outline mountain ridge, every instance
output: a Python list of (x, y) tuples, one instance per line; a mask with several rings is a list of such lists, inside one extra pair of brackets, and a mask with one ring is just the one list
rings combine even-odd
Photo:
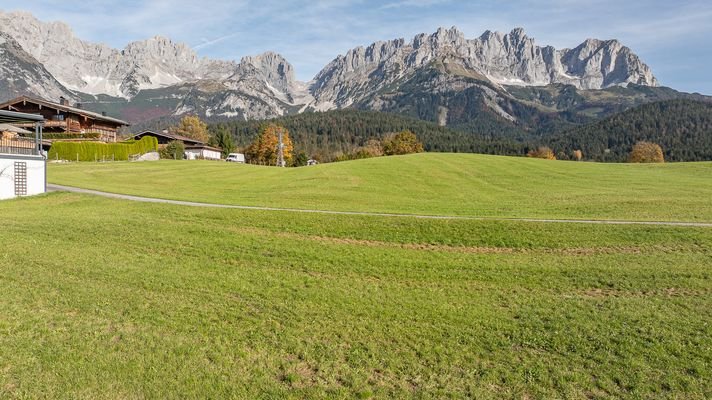
[(587, 39), (575, 48), (558, 50), (551, 46), (540, 46), (519, 27), (505, 33), (488, 31), (470, 40), (457, 27), (441, 28), (430, 34), (421, 33), (408, 40), (401, 38), (358, 46), (336, 57), (308, 82), (298, 81), (293, 66), (280, 54), (268, 51), (259, 55), (242, 57), (239, 61), (217, 60), (201, 57), (187, 45), (159, 36), (129, 43), (121, 50), (78, 39), (67, 24), (59, 22), (41, 22), (29, 13), (0, 13), (0, 31), (11, 36), (36, 60), (27, 74), (13, 68), (14, 74), (46, 78), (52, 90), (42, 89), (42, 85), (7, 84), (13, 77), (5, 73), (0, 79), (9, 89), (3, 95), (31, 94), (43, 97), (55, 97), (60, 92), (96, 111), (107, 111), (134, 124), (157, 118), (167, 120), (187, 114), (195, 114), (212, 121), (236, 118), (245, 120), (274, 118), (303, 112), (353, 108), (396, 113), (483, 134), (522, 137), (533, 134), (546, 134), (597, 119), (646, 102), (691, 96), (660, 87), (649, 66), (618, 40)]
[[(403, 38), (375, 42), (366, 47), (359, 46), (338, 56), (323, 68), (312, 80), (310, 86), (327, 99), (323, 89), (334, 66), (342, 65), (345, 74), (383, 61), (390, 66), (396, 64), (419, 67), (433, 58), (451, 51), (464, 60), (464, 66), (482, 73), (495, 83), (506, 84), (544, 85), (552, 83), (568, 83), (582, 89), (597, 89), (630, 82), (657, 86), (657, 81), (648, 67), (632, 51), (615, 40), (588, 39), (576, 48), (557, 51), (552, 46), (539, 47), (526, 34), (523, 28), (516, 28), (506, 34), (486, 30), (479, 38), (467, 39), (455, 26), (449, 29), (441, 28), (432, 34), (419, 33), (408, 43)], [(57, 79), (70, 89), (93, 95), (103, 94), (130, 98), (142, 89), (153, 89), (205, 79), (224, 80), (234, 75), (244, 63), (262, 59), (282, 58), (274, 67), (284, 67), (286, 80), (280, 89), (293, 85), (300, 86), (294, 75), (293, 67), (276, 53), (266, 52), (257, 56), (244, 56), (240, 62), (202, 58), (189, 46), (161, 36), (130, 42), (121, 50), (112, 48), (104, 44), (84, 41), (75, 36), (70, 26), (62, 22), (43, 22), (26, 12), (0, 13), (0, 30), (15, 38), (26, 51), (46, 66)], [(398, 51), (407, 49), (399, 60), (392, 60)], [(616, 68), (624, 68), (623, 72), (609, 76)], [(619, 62), (613, 63), (615, 56), (619, 56)], [(568, 61), (565, 69), (562, 60)]]

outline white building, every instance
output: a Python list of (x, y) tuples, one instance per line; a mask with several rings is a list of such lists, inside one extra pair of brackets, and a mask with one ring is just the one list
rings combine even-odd
[(196, 145), (185, 145), (185, 151), (186, 159), (191, 160), (199, 159), (214, 160), (221, 160), (222, 156), (222, 149), (221, 149), (203, 144)]
[[(43, 117), (39, 115), (20, 113), (0, 110), (0, 124), (11, 124), (9, 125), (0, 125), (0, 166), (0, 200), (46, 193), (46, 160), (41, 150)], [(12, 123), (35, 123), (35, 133), (12, 127)]]

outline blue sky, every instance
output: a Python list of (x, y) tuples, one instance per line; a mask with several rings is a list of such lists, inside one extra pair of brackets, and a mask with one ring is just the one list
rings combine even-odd
[(69, 1), (34, 0), (22, 3), (0, 1), (1, 10), (27, 10), (43, 21), (60, 20), (70, 24), (80, 38), (122, 48), (129, 42), (159, 35), (189, 44), (202, 56), (225, 59), (237, 59), (269, 50), (281, 53), (293, 64), (300, 80), (309, 80), (334, 57), (357, 45), (367, 45), (374, 41), (404, 37), (408, 39), (420, 32), (433, 32), (439, 27), (457, 26), (469, 38), (476, 37), (488, 29), (506, 32), (520, 26), (541, 45), (550, 44), (558, 48), (575, 46), (588, 37), (603, 39), (617, 38), (636, 52), (650, 65), (662, 84), (679, 90), (712, 94), (712, 0), (661, 1), (609, 0), (501, 0), (479, 1), (431, 0), (313, 0), (309, 1), (237, 0), (186, 1), (180, 0), (128, 1)]

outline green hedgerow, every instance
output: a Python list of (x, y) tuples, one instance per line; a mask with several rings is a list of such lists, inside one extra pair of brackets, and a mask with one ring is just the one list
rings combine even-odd
[(129, 159), (129, 156), (142, 154), (157, 151), (158, 147), (157, 139), (153, 137), (145, 137), (140, 140), (129, 140), (124, 142), (114, 143), (92, 142), (54, 142), (47, 157), (51, 160), (91, 161), (108, 160), (125, 161)]

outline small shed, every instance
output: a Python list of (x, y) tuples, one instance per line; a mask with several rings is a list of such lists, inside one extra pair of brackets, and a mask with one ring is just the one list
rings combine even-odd
[[(46, 160), (41, 149), (44, 118), (40, 115), (0, 110), (0, 200), (45, 193), (46, 189)], [(34, 128), (34, 132), (26, 129), (17, 128), (16, 124)]]

